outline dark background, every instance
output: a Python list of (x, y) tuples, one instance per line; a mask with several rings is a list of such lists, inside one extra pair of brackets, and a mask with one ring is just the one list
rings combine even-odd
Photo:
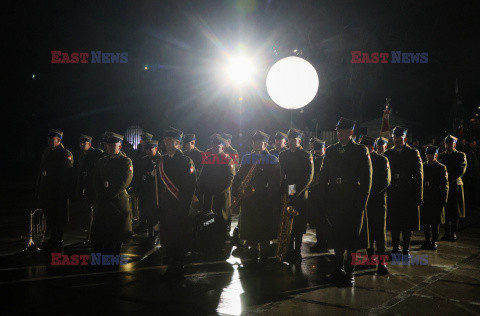
[[(3, 146), (7, 160), (7, 171), (2, 174), (4, 183), (11, 185), (20, 181), (29, 182), (37, 169), (42, 148), (46, 146), (46, 135), (49, 127), (64, 130), (64, 142), (68, 148), (76, 148), (79, 134), (84, 133), (96, 137), (107, 129), (123, 134), (128, 126), (138, 124), (159, 138), (163, 128), (170, 125), (198, 135), (201, 148), (207, 136), (216, 131), (238, 134), (240, 114), (238, 96), (244, 96), (243, 128), (246, 134), (258, 128), (272, 134), (277, 130), (286, 131), (290, 125), (290, 113), (273, 104), (266, 92), (265, 77), (270, 65), (296, 48), (303, 50), (303, 57), (314, 65), (320, 77), (320, 87), (317, 96), (301, 113), (297, 110), (292, 115), (294, 126), (314, 128), (313, 118), (319, 119), (319, 129), (331, 130), (341, 115), (361, 122), (380, 117), (386, 97), (390, 97), (394, 115), (419, 124), (417, 135), (444, 135), (449, 131), (448, 114), (455, 99), (455, 83), (458, 78), (459, 97), (466, 117), (473, 116), (480, 103), (478, 34), (480, 9), (477, 1), (354, 1), (287, 0), (201, 1), (169, 0), (165, 1), (43, 1), (11, 3), (3, 9), (4, 33), (4, 77), (3, 128), (7, 136)], [(243, 44), (244, 52), (257, 62), (256, 86), (246, 87), (241, 92), (217, 74), (223, 55), (236, 50), (239, 44)], [(351, 50), (370, 52), (428, 52), (428, 64), (351, 64)], [(66, 52), (128, 52), (128, 64), (51, 64), (51, 50)], [(149, 70), (143, 69), (147, 65), (162, 65)]]

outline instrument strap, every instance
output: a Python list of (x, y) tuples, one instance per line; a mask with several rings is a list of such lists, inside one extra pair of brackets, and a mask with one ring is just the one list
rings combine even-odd
[(168, 177), (164, 170), (163, 165), (163, 159), (161, 159), (160, 162), (159, 166), (160, 174), (160, 178), (168, 191), (178, 200), (179, 200), (180, 194), (179, 190), (175, 185)]

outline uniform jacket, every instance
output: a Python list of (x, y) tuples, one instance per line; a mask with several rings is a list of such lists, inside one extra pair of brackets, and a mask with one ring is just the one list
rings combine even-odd
[(208, 212), (211, 210), (218, 214), (223, 214), (224, 221), (230, 220), (231, 216), (231, 188), (235, 173), (235, 166), (231, 157), (224, 153), (221, 153), (219, 157), (218, 163), (204, 165), (198, 183), (200, 193), (199, 199), (201, 204), (201, 208), (204, 212)]
[(93, 188), (93, 178), (96, 166), (98, 161), (103, 155), (103, 151), (92, 147), (90, 147), (86, 152), (80, 151), (77, 160), (76, 158), (77, 166), (77, 194), (86, 197), (89, 205), (93, 206), (95, 199), (95, 192)]
[(296, 192), (292, 198), (292, 202), (291, 205), (299, 212), (299, 216), (295, 216), (292, 231), (293, 234), (304, 234), (306, 231), (306, 224), (308, 189), (312, 181), (314, 172), (314, 167), (313, 158), (311, 154), (300, 146), (295, 151), (285, 150), (280, 153), (279, 158), (281, 177), (281, 194), (288, 194), (288, 185), (295, 185)]
[(327, 208), (327, 216), (330, 226), (329, 232), (331, 244), (334, 248), (349, 249), (367, 248), (369, 244), (366, 214), (366, 206), (372, 183), (372, 165), (370, 155), (367, 148), (363, 145), (356, 144), (352, 139), (343, 147), (339, 142), (327, 148), (320, 173), (319, 184), (319, 193)]
[(184, 154), (190, 158), (194, 163), (196, 171), (196, 173), (197, 179), (200, 175), (203, 167), (202, 160), (202, 151), (201, 151), (196, 147), (191, 151), (185, 151)]
[(239, 188), (252, 167), (255, 166), (251, 183), (255, 191), (252, 195), (244, 199), (241, 205), (240, 224), (240, 238), (244, 240), (263, 241), (267, 241), (276, 238), (280, 208), (280, 170), (277, 158), (266, 150), (259, 154), (251, 153), (244, 156), (239, 170), (234, 179), (232, 189), (233, 195), (237, 197)]
[(40, 208), (46, 209), (48, 216), (55, 216), (61, 221), (65, 221), (67, 206), (66, 202), (68, 197), (72, 193), (73, 179), (73, 157), (71, 152), (63, 147), (62, 143), (53, 150), (48, 147), (43, 151), (41, 159), (40, 170), (37, 181), (36, 190), (36, 194), (39, 200)]
[(96, 198), (92, 228), (92, 240), (95, 242), (102, 242), (113, 241), (117, 242), (122, 241), (130, 236), (132, 232), (131, 213), (131, 209), (129, 201), (129, 196), (126, 190), (132, 181), (133, 175), (133, 168), (131, 159), (121, 154), (112, 157), (108, 156), (102, 158), (98, 161), (96, 170), (94, 176), (94, 187), (96, 194)]

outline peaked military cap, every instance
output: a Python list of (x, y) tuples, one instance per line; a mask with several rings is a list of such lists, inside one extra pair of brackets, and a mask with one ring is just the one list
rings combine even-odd
[(294, 128), (290, 128), (288, 132), (287, 133), (287, 138), (291, 139), (296, 138), (300, 138), (300, 140), (303, 136), (303, 132), (299, 130)]
[(221, 136), (223, 139), (231, 141), (232, 139), (232, 135), (227, 133), (222, 133)]
[(312, 145), (314, 150), (319, 150), (325, 147), (326, 143), (324, 140), (321, 140), (316, 137), (312, 137), (310, 140), (310, 144)]
[(153, 136), (152, 134), (145, 132), (144, 131), (141, 135), (141, 139), (144, 141), (147, 141), (152, 140)]
[(259, 131), (257, 130), (252, 137), (252, 140), (255, 141), (259, 141), (268, 142), (270, 135), (267, 134), (261, 131)]
[(277, 132), (275, 135), (275, 140), (282, 139), (287, 139), (287, 135), (285, 133), (281, 132)]
[(48, 137), (57, 137), (61, 139), (63, 138), (63, 132), (59, 130), (54, 129), (50, 129), (48, 133)]
[(388, 140), (382, 137), (380, 137), (376, 139), (375, 145), (381, 145), (379, 146), (386, 145), (388, 142)]
[(212, 145), (216, 145), (220, 144), (224, 146), (225, 146), (226, 142), (227, 141), (223, 138), (222, 138), (220, 134), (213, 134), (210, 138), (211, 143)]
[(107, 132), (105, 136), (106, 136), (106, 142), (109, 143), (122, 143), (124, 138), (124, 136), (113, 132)]
[(452, 143), (457, 143), (458, 139), (459, 138), (452, 136), (454, 135), (447, 135), (444, 140), (445, 143), (454, 142)]
[(371, 137), (367, 135), (361, 135), (359, 139), (359, 143), (363, 145), (370, 146), (374, 146), (376, 141), (375, 138)]
[(171, 137), (179, 140), (180, 141), (181, 141), (183, 136), (183, 132), (175, 128), (171, 127), (169, 129), (164, 132), (164, 137)]
[(91, 144), (92, 138), (92, 137), (87, 135), (81, 134), (79, 138), (79, 142), (90, 142)]
[(392, 135), (398, 137), (405, 137), (407, 134), (408, 129), (404, 127), (398, 126), (396, 126), (393, 130)]
[(434, 154), (438, 154), (439, 148), (436, 146), (428, 146), (426, 150), (426, 155)]
[(348, 130), (354, 130), (354, 129), (356, 122), (356, 121), (341, 117), (338, 122), (335, 130), (347, 129)]
[(145, 142), (145, 147), (148, 148), (158, 148), (158, 140), (155, 140), (151, 139), (153, 140), (149, 140)]
[(186, 143), (196, 140), (196, 135), (194, 134), (185, 134), (183, 138), (183, 142)]

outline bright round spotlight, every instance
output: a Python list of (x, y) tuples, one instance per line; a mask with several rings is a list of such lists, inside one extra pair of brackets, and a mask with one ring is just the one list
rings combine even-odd
[(268, 72), (266, 83), (268, 93), (274, 102), (280, 106), (287, 109), (298, 109), (303, 107), (312, 101), (318, 91), (319, 83), (319, 79), (315, 68), (306, 60), (295, 56), (291, 56), (282, 59), (275, 63)]
[(241, 83), (246, 82), (251, 80), (252, 73), (253, 71), (253, 67), (250, 61), (246, 59), (242, 58), (236, 58), (231, 60), (229, 65), (227, 69), (227, 72), (231, 80), (236, 81), (234, 82)]

